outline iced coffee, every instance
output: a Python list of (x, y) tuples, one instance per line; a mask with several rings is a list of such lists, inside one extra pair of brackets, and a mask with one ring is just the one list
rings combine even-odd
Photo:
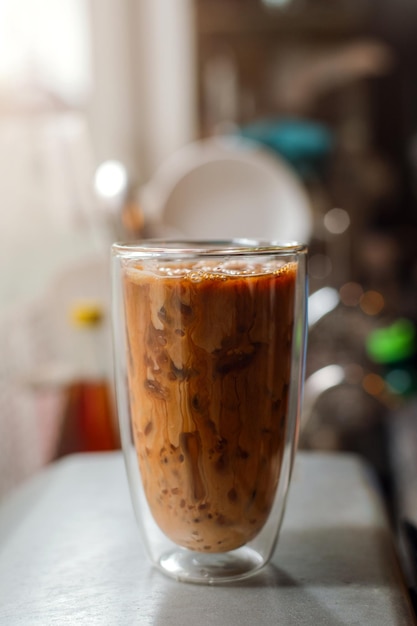
[(294, 322), (294, 294), (297, 268), (295, 264), (276, 260), (264, 263), (235, 261), (182, 263), (148, 260), (125, 264), (123, 277), (129, 359), (128, 366), (128, 384), (132, 426), (143, 487), (151, 513), (161, 530), (175, 543), (193, 550), (210, 553), (230, 551), (245, 544), (257, 535), (267, 520), (276, 494), (286, 436), (288, 395)]

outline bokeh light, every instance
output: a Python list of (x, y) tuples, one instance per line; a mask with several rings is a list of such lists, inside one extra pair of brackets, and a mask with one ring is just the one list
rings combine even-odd
[(359, 304), (364, 313), (371, 315), (377, 315), (381, 312), (385, 305), (384, 297), (379, 292), (370, 290), (372, 291), (367, 291), (361, 296)]
[(362, 385), (366, 392), (373, 396), (377, 396), (383, 393), (385, 389), (385, 383), (381, 376), (374, 373), (369, 373), (363, 378)]
[(107, 198), (115, 198), (121, 194), (126, 190), (127, 182), (127, 173), (125, 168), (121, 162), (108, 160), (104, 162), (98, 167), (95, 175), (94, 184), (96, 192), (100, 197)]
[(345, 366), (345, 378), (347, 383), (354, 385), (358, 384), (362, 381), (364, 374), (363, 367), (356, 363), (352, 363)]
[(346, 306), (354, 307), (358, 305), (363, 295), (363, 289), (361, 285), (355, 282), (348, 282), (341, 287), (339, 291), (340, 298), (342, 303)]
[(349, 214), (344, 209), (334, 208), (327, 212), (324, 217), (324, 226), (330, 233), (335, 234), (341, 234), (345, 232), (348, 228), (350, 224), (350, 219)]
[(411, 373), (404, 369), (394, 369), (389, 372), (386, 376), (386, 382), (390, 390), (394, 393), (399, 394), (404, 394), (411, 390), (412, 384), (412, 378)]

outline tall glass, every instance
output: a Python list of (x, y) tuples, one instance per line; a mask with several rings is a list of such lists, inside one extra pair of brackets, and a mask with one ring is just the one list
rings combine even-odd
[(131, 494), (139, 528), (151, 562), (168, 575), (182, 581), (211, 584), (245, 578), (262, 568), (272, 556), (283, 517), (297, 440), (303, 382), (306, 333), (306, 246), (247, 240), (217, 241), (144, 241), (133, 244), (113, 245), (113, 314), (117, 400), (122, 442)]

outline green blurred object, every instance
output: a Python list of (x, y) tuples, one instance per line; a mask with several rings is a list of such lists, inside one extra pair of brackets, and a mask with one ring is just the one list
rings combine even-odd
[(373, 331), (368, 337), (366, 343), (366, 347), (369, 357), (375, 362), (379, 364), (391, 364), (406, 360), (410, 358), (415, 354), (416, 348), (416, 330), (414, 325), (410, 320), (404, 319), (399, 319), (390, 326)]

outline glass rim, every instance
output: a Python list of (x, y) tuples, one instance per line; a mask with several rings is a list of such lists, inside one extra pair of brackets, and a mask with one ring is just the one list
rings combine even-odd
[(274, 254), (283, 256), (307, 253), (307, 244), (294, 241), (263, 240), (241, 238), (231, 239), (146, 239), (129, 242), (116, 242), (111, 246), (112, 254), (117, 257), (130, 258), (138, 256), (143, 257), (162, 257), (175, 255), (184, 257), (193, 256), (202, 256), (206, 257), (223, 255), (234, 256)]

